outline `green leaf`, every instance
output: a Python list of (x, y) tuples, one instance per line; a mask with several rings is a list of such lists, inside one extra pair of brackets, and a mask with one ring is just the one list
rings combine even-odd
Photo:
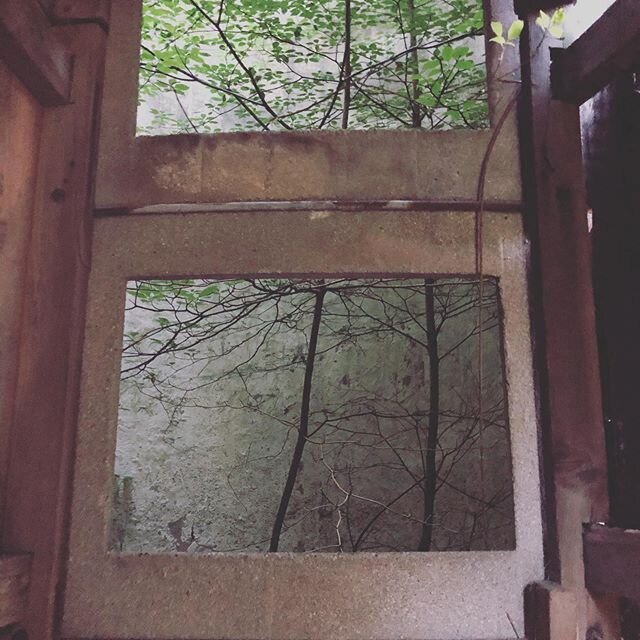
[(504, 28), (501, 22), (499, 21), (492, 21), (491, 24), (491, 28), (496, 37), (502, 37), (502, 36), (504, 32)]
[(507, 40), (511, 41), (513, 40), (517, 40), (520, 36), (522, 32), (524, 27), (524, 22), (516, 18), (509, 28), (507, 36)]
[(551, 22), (551, 18), (544, 11), (540, 10), (538, 18), (536, 20), (536, 24), (540, 26), (542, 29), (546, 30), (549, 26)]
[(564, 36), (564, 30), (562, 26), (560, 25), (551, 25), (548, 29), (549, 34), (554, 38), (558, 39), (562, 39)]

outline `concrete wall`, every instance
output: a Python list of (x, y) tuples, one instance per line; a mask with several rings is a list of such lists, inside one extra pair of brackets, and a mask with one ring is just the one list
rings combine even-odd
[[(130, 289), (125, 327), (125, 350), (115, 471), (118, 476), (111, 539), (111, 547), (125, 551), (266, 551), (297, 438), (314, 300), (313, 283), (294, 284), (294, 294), (263, 294), (245, 281), (232, 284), (198, 281), (192, 285), (154, 288), (150, 299), (141, 299), (149, 287), (144, 283)], [(309, 432), (280, 540), (279, 551), (355, 550), (396, 551), (418, 549), (425, 518), (425, 484), (431, 399), (424, 280), (385, 281), (335, 281), (325, 295), (311, 397)], [(440, 355), (436, 498), (433, 519), (433, 550), (508, 549), (514, 546), (512, 487), (506, 402), (501, 357), (499, 308), (494, 280), (484, 283), (482, 409), (478, 401), (478, 285), (446, 280), (434, 288), (437, 349)], [(172, 337), (180, 347), (156, 358)], [(274, 291), (276, 281), (262, 281)]]

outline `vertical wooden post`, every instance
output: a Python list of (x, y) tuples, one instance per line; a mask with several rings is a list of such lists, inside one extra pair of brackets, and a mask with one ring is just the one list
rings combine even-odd
[[(640, 407), (638, 400), (638, 386), (640, 363), (640, 341), (637, 336), (640, 325), (640, 259), (640, 190), (637, 173), (640, 160), (640, 99), (633, 74), (629, 73), (618, 79), (594, 98), (589, 107), (584, 129), (588, 195), (593, 212), (594, 281), (603, 384), (605, 423), (608, 439), (611, 492), (611, 524), (616, 527), (640, 529)], [(640, 609), (629, 604), (623, 608), (623, 627), (627, 637), (636, 637), (640, 630)]]
[(98, 109), (106, 36), (105, 29), (95, 23), (59, 28), (59, 33), (75, 60), (70, 105), (45, 109), (42, 118), (36, 188), (24, 292), (18, 378), (16, 386), (14, 419), (10, 435), (10, 452), (2, 541), (4, 550), (26, 551), (33, 555), (32, 580), (26, 616), (26, 630), (29, 638), (43, 640), (55, 636), (58, 595), (63, 585), (64, 546), (73, 441), (80, 370), (80, 357), (89, 255)]
[(543, 42), (544, 34), (535, 24), (535, 15), (529, 15), (521, 41), (523, 90), (521, 109), (521, 142), (523, 150), (523, 175), (527, 200), (526, 224), (532, 250), (534, 322), (541, 392), (542, 437), (546, 495), (548, 577), (575, 594), (576, 602), (574, 626), (580, 639), (599, 630), (604, 638), (615, 637), (616, 618), (615, 609), (608, 601), (594, 602), (585, 591), (582, 552), (582, 526), (584, 522), (608, 520), (607, 466), (605, 449), (591, 273), (591, 255), (587, 221), (587, 206), (582, 167), (579, 107), (553, 100), (551, 95), (549, 42)]

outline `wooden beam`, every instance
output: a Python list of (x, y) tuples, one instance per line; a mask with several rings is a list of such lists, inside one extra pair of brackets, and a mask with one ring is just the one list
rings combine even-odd
[(31, 556), (24, 554), (0, 554), (0, 629), (12, 625), (23, 623), (26, 606), (31, 566)]
[(97, 24), (106, 31), (108, 31), (111, 6), (111, 0), (54, 0), (52, 16), (53, 20), (56, 24), (83, 24), (90, 23)]
[(54, 639), (61, 600), (66, 558), (65, 541), (80, 372), (82, 338), (91, 231), (91, 217), (102, 70), (107, 35), (97, 24), (58, 27), (61, 37), (74, 56), (74, 70), (69, 105), (44, 111), (40, 131), (37, 177), (35, 183), (23, 187), (35, 189), (22, 306), (19, 357), (20, 367), (14, 394), (15, 408), (10, 435), (5, 507), (1, 543), (5, 549), (24, 549), (33, 553), (32, 576), (24, 627), (29, 638), (43, 640)]
[(527, 19), (521, 42), (522, 75), (521, 134), (526, 231), (531, 243), (531, 308), (540, 399), (540, 416), (545, 500), (547, 577), (575, 594), (577, 637), (584, 638), (589, 628), (596, 624), (616, 637), (617, 606), (613, 602), (591, 600), (584, 584), (584, 570), (581, 550), (583, 521), (608, 520), (607, 464), (605, 448), (591, 272), (591, 249), (587, 223), (587, 204), (583, 178), (579, 110), (577, 106), (552, 99), (549, 74), (549, 51), (533, 14)]
[(554, 51), (551, 74), (554, 97), (561, 100), (575, 104), (580, 104), (593, 96), (616, 78), (619, 73), (630, 69), (640, 61), (640, 3), (636, 0), (617, 0), (585, 33), (566, 49), (558, 49)]
[(569, 4), (574, 4), (575, 0), (573, 2), (565, 0), (514, 0), (514, 7), (515, 11), (519, 16), (524, 17), (531, 14), (537, 14), (540, 10), (547, 11)]
[(628, 530), (597, 525), (584, 528), (583, 541), (585, 572), (585, 579), (587, 588), (595, 593), (620, 595), (640, 603), (640, 530)]
[(529, 640), (550, 640), (570, 638), (575, 635), (576, 619), (577, 614), (575, 594), (556, 583), (545, 581), (528, 585), (524, 594), (525, 622), (525, 637)]
[(43, 106), (58, 106), (68, 102), (71, 79), (72, 60), (69, 52), (52, 26), (41, 4), (35, 0), (0, 0), (0, 57)]
[[(594, 280), (605, 419), (608, 443), (611, 510), (609, 522), (611, 526), (634, 529), (640, 529), (640, 405), (637, 400), (637, 373), (640, 366), (640, 341), (635, 339), (640, 322), (640, 290), (636, 285), (640, 278), (640, 254), (637, 249), (640, 242), (640, 190), (637, 178), (637, 168), (640, 162), (640, 106), (633, 73), (625, 73), (594, 97), (582, 122), (589, 203), (593, 213), (593, 230)], [(629, 602), (622, 605), (623, 638), (640, 638), (640, 608)]]

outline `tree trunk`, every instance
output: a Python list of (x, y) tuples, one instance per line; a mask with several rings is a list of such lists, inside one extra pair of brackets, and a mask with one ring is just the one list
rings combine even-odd
[(342, 129), (347, 129), (349, 124), (349, 120), (351, 101), (351, 76), (352, 72), (351, 63), (351, 27), (352, 23), (351, 0), (345, 0), (345, 48), (343, 60), (343, 67), (342, 72), (344, 85), (343, 88), (343, 100)]
[(429, 399), (430, 403), (426, 439), (426, 445), (423, 452), (424, 469), (423, 496), (423, 521), (421, 538), (418, 547), (418, 551), (430, 551), (432, 543), (433, 523), (435, 504), (437, 475), (436, 460), (436, 449), (438, 440), (439, 424), (440, 384), (440, 367), (435, 312), (434, 280), (424, 280), (427, 340), (429, 361)]
[(409, 61), (408, 70), (411, 75), (411, 102), (412, 124), (413, 129), (422, 127), (422, 115), (419, 100), (421, 93), (418, 79), (419, 69), (419, 54), (417, 48), (417, 26), (415, 0), (407, 0), (409, 19), (409, 31), (411, 52)]
[(273, 527), (269, 551), (274, 552), (278, 551), (279, 541), (291, 496), (295, 485), (308, 433), (308, 429), (310, 406), (310, 400), (317, 345), (325, 293), (326, 289), (322, 288), (315, 293), (315, 304), (304, 377), (300, 418), (297, 438), (290, 466)]

